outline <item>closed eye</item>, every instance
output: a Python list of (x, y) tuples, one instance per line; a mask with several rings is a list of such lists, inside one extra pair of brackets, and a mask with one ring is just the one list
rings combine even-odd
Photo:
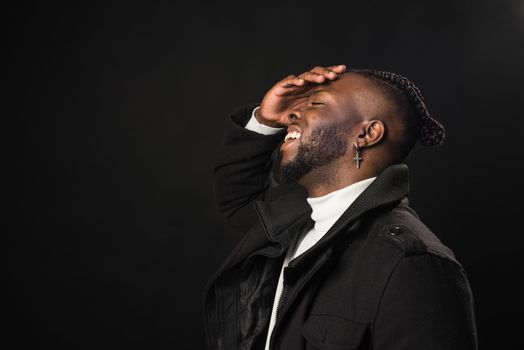
[(324, 105), (324, 103), (318, 102), (311, 102), (312, 105)]

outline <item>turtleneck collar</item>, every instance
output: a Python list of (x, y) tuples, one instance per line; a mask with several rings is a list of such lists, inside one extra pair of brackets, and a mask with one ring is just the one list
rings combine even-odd
[(373, 177), (355, 183), (341, 189), (329, 193), (323, 196), (314, 198), (308, 197), (307, 200), (312, 209), (311, 219), (315, 222), (314, 229), (321, 234), (327, 232), (353, 202), (373, 181), (377, 177)]

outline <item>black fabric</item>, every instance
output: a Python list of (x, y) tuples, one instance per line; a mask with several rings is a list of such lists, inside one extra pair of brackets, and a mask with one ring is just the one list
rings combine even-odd
[[(407, 165), (396, 164), (386, 168), (357, 199), (317, 244), (290, 264), (284, 271), (284, 291), (270, 345), (271, 349), (475, 349), (477, 344), (472, 295), (465, 272), (450, 250), (422, 223), (408, 204), (409, 183)], [(204, 291), (203, 307), (208, 349), (263, 349), (267, 334), (270, 314), (274, 299), (276, 285), (285, 252), (300, 232), (311, 225), (311, 209), (306, 201), (307, 193), (298, 185), (277, 185), (270, 178), (272, 153), (284, 137), (284, 132), (269, 136), (257, 134), (244, 128), (255, 105), (241, 108), (233, 114), (227, 127), (222, 156), (217, 164), (215, 186), (219, 207), (234, 227), (244, 233), (244, 237), (208, 283)]]

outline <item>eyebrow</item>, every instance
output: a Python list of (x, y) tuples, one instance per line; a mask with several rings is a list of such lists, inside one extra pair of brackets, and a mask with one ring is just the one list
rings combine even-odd
[(335, 98), (329, 92), (329, 90), (321, 89), (322, 90), (318, 90), (311, 92), (311, 94), (307, 97), (310, 98), (319, 93), (327, 93), (327, 98), (328, 98), (332, 100)]

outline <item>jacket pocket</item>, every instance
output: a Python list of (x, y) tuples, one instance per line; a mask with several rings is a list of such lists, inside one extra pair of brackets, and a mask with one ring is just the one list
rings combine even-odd
[(306, 340), (306, 349), (337, 350), (351, 350), (358, 349), (363, 345), (367, 331), (368, 326), (366, 324), (357, 322), (334, 316), (326, 315), (311, 315), (306, 321), (302, 329), (302, 335)]

